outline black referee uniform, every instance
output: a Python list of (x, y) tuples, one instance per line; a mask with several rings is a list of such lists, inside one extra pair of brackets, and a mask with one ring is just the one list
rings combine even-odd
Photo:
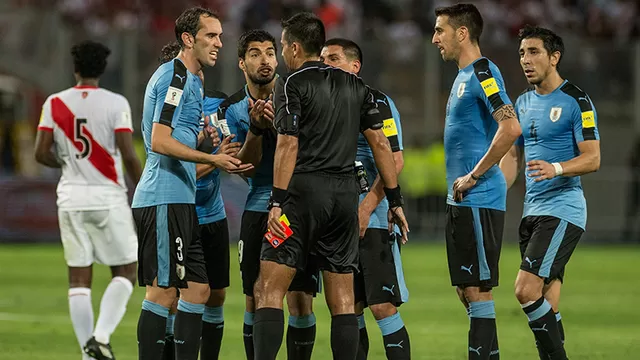
[[(293, 234), (276, 248), (264, 240), (261, 259), (287, 265), (301, 270), (312, 271), (306, 264), (312, 263), (320, 269), (335, 273), (353, 273), (358, 267), (358, 187), (354, 173), (358, 136), (361, 131), (381, 128), (390, 111), (383, 102), (376, 102), (385, 96), (368, 87), (359, 77), (316, 61), (309, 61), (286, 77), (279, 79), (275, 91), (276, 118), (274, 124), (279, 134), (298, 136), (298, 156), (292, 177), (288, 187), (286, 200), (280, 205), (283, 214), (288, 217)], [(314, 257), (314, 261), (308, 262), (308, 256)]]

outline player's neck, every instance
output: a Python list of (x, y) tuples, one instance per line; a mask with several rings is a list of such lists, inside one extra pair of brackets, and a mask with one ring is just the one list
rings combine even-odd
[(320, 57), (318, 56), (304, 56), (306, 57), (295, 58), (294, 61), (295, 68), (294, 71), (299, 69), (300, 68), (304, 65), (304, 63), (311, 61), (320, 61)]
[(95, 78), (79, 78), (77, 81), (76, 86), (79, 87), (98, 87), (99, 85), (99, 80)]
[(468, 66), (474, 62), (478, 59), (482, 57), (482, 55), (479, 46), (474, 44), (469, 45), (461, 47), (460, 54), (456, 62), (460, 70)]
[(187, 53), (185, 53), (185, 49), (184, 49), (179, 52), (177, 58), (181, 60), (186, 67), (188, 71), (195, 75), (202, 69), (202, 65), (200, 63), (194, 56), (190, 56), (189, 57)]
[(550, 93), (556, 90), (564, 81), (557, 71), (554, 71), (546, 77), (539, 85), (535, 85), (535, 92), (541, 95), (545, 95)]
[(257, 99), (267, 99), (272, 93), (274, 86), (277, 77), (274, 78), (270, 83), (262, 85), (253, 83), (251, 82), (247, 82), (247, 86), (249, 94), (252, 98)]

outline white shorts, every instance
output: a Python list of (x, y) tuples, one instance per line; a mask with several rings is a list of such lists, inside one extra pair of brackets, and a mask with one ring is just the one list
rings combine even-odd
[(58, 216), (62, 242), (66, 261), (69, 267), (87, 267), (95, 262), (101, 264), (112, 266), (124, 265), (136, 262), (138, 243), (131, 210), (127, 204), (106, 210), (58, 211)]

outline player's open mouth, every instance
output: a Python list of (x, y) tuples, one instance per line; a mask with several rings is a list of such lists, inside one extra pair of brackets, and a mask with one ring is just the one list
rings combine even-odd
[(270, 75), (272, 71), (273, 70), (269, 67), (264, 67), (262, 68), (261, 68), (257, 71), (262, 75)]
[(524, 72), (527, 77), (532, 76), (534, 74), (534, 70), (530, 69), (525, 69)]
[(210, 55), (217, 59), (218, 51), (213, 51), (209, 53)]

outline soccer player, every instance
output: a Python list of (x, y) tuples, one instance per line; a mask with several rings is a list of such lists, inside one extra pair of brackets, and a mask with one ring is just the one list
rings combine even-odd
[(456, 287), (460, 299), (467, 309), (470, 319), (470, 328), (468, 340), (469, 359), (495, 359), (499, 357), (494, 303), (491, 290), (498, 285), (498, 269), (506, 205), (506, 184), (505, 179), (497, 164), (521, 133), (517, 117), (506, 93), (504, 83), (499, 70), (494, 63), (482, 56), (479, 46), (479, 40), (483, 26), (483, 20), (477, 8), (471, 4), (457, 4), (449, 7), (437, 8), (435, 30), (432, 41), (439, 49), (444, 61), (455, 61), (459, 71), (451, 90), (446, 110), (444, 141), (448, 185), (446, 239), (449, 268), (452, 285)]
[[(202, 338), (206, 340), (201, 342), (200, 358), (204, 360), (217, 359), (219, 355), (224, 327), (223, 307), (226, 294), (226, 289), (229, 285), (229, 267), (230, 263), (228, 226), (224, 204), (220, 190), (220, 170), (211, 165), (205, 164), (196, 164), (197, 187), (196, 196), (196, 212), (198, 216), (200, 235), (203, 247), (210, 289), (210, 295), (205, 307), (203, 318)], [(206, 89), (203, 104), (204, 115), (201, 121), (201, 127), (204, 127), (204, 119), (207, 117), (219, 135), (222, 131), (217, 120), (217, 112), (219, 105), (228, 97), (224, 93), (211, 89)], [(229, 143), (234, 136), (230, 135), (220, 146), (205, 139), (199, 149), (206, 152), (213, 153), (221, 152), (235, 157), (240, 147), (240, 143)], [(175, 310), (172, 306), (167, 321), (167, 332), (165, 342), (165, 360), (173, 345), (173, 325), (175, 318)], [(160, 59), (162, 63), (170, 61), (177, 56), (180, 50), (180, 45), (176, 42), (172, 42), (163, 47)], [(201, 71), (198, 75), (203, 76)]]
[(526, 163), (526, 189), (523, 214), (519, 232), (522, 261), (515, 283), (515, 294), (529, 320), (529, 325), (535, 337), (540, 359), (562, 360), (567, 358), (564, 347), (564, 333), (558, 306), (565, 267), (585, 229), (587, 212), (580, 176), (598, 170), (600, 165), (600, 150), (596, 111), (588, 95), (575, 85), (562, 78), (558, 71), (558, 66), (564, 53), (563, 39), (551, 31), (540, 27), (526, 26), (519, 32), (519, 46), (520, 62), (527, 80), (533, 87), (525, 92), (517, 99), (515, 108), (520, 116), (522, 135), (500, 163), (509, 187), (513, 184), (521, 167), (523, 156)]
[[(110, 337), (123, 317), (135, 282), (137, 251), (137, 241), (122, 168), (123, 163), (131, 180), (136, 184), (141, 177), (141, 166), (133, 147), (130, 103), (123, 96), (98, 87), (100, 77), (105, 71), (110, 50), (100, 43), (84, 42), (71, 47), (77, 86), (50, 96), (44, 103), (36, 140), (35, 156), (37, 161), (45, 166), (62, 169), (62, 175), (57, 189), (60, 232), (69, 274), (69, 306), (71, 319), (78, 342), (85, 353), (82, 359), (114, 359), (110, 343)], [(111, 266), (112, 280), (102, 296), (98, 320), (94, 328), (91, 294), (92, 266), (94, 262)]]
[(196, 163), (211, 164), (230, 172), (240, 172), (253, 168), (250, 164), (241, 165), (240, 161), (226, 154), (210, 154), (195, 149), (212, 131), (208, 123), (203, 132), (198, 133), (203, 109), (203, 96), (202, 81), (196, 74), (205, 66), (214, 66), (221, 45), (222, 26), (216, 14), (199, 6), (185, 10), (176, 21), (175, 32), (182, 49), (176, 58), (160, 66), (152, 76), (146, 90), (143, 112), (142, 127), (147, 158), (143, 175), (134, 195), (133, 212), (140, 240), (138, 281), (147, 288), (138, 325), (139, 359), (161, 359), (169, 309), (176, 296), (176, 288), (181, 289), (175, 321), (175, 353), (177, 359), (197, 359), (202, 328), (202, 318), (210, 293), (195, 205), (196, 181)]
[(274, 96), (276, 109), (275, 126), (278, 136), (274, 162), (274, 180), (269, 205), (270, 210), (268, 224), (270, 234), (263, 243), (259, 276), (254, 291), (256, 306), (254, 329), (254, 340), (256, 359), (275, 360), (282, 340), (283, 328), (283, 299), (297, 270), (310, 271), (312, 257), (323, 272), (325, 296), (332, 316), (331, 345), (334, 359), (355, 359), (358, 346), (358, 324), (354, 312), (353, 273), (358, 267), (357, 183), (353, 177), (359, 131), (363, 131), (371, 147), (385, 184), (394, 222), (400, 223), (405, 236), (408, 229), (402, 208), (402, 200), (389, 143), (382, 130), (383, 120), (373, 91), (354, 75), (318, 62), (325, 39), (324, 27), (320, 19), (309, 13), (300, 13), (283, 22), (281, 42), (283, 58), (288, 69), (292, 72), (285, 78), (278, 79)]
[[(273, 126), (274, 111), (271, 99), (277, 76), (275, 71), (278, 65), (276, 53), (277, 49), (275, 38), (264, 30), (251, 30), (242, 34), (238, 42), (238, 52), (239, 66), (243, 72), (246, 80), (246, 85), (221, 104), (218, 115), (218, 121), (227, 125), (222, 130), (224, 136), (231, 134), (237, 135), (236, 140), (244, 145), (237, 156), (245, 163), (252, 163), (256, 169), (245, 174), (249, 185), (249, 191), (241, 224), (240, 239), (238, 245), (243, 291), (246, 296), (243, 335), (246, 355), (248, 360), (254, 360), (253, 331), (255, 308), (253, 288), (259, 272), (262, 241), (267, 229), (269, 195), (273, 184), (273, 164), (276, 145), (276, 136)], [(301, 272), (296, 274), (287, 294), (290, 315), (287, 333), (287, 351), (289, 360), (307, 360), (311, 358), (316, 333), (315, 316), (312, 310), (313, 295), (317, 289), (318, 273), (312, 274)]]
[[(360, 342), (357, 360), (367, 359), (369, 344), (363, 311), (365, 307), (369, 307), (382, 333), (387, 359), (410, 359), (410, 346), (409, 337), (397, 307), (408, 300), (408, 294), (403, 275), (399, 247), (395, 233), (389, 234), (387, 217), (388, 203), (384, 197), (383, 185), (377, 170), (371, 149), (363, 135), (359, 134), (358, 147), (356, 160), (362, 163), (367, 174), (368, 183), (372, 185), (369, 192), (361, 194), (358, 211), (361, 239), (359, 243), (360, 259), (360, 270), (354, 277), (356, 313), (360, 330)], [(356, 43), (348, 39), (335, 38), (326, 41), (320, 55), (324, 63), (358, 75), (363, 64), (362, 51)], [(386, 95), (381, 101), (388, 102), (393, 117), (384, 120), (383, 131), (390, 143), (398, 176), (402, 169), (404, 161), (402, 154), (402, 132), (398, 110), (390, 97)]]

